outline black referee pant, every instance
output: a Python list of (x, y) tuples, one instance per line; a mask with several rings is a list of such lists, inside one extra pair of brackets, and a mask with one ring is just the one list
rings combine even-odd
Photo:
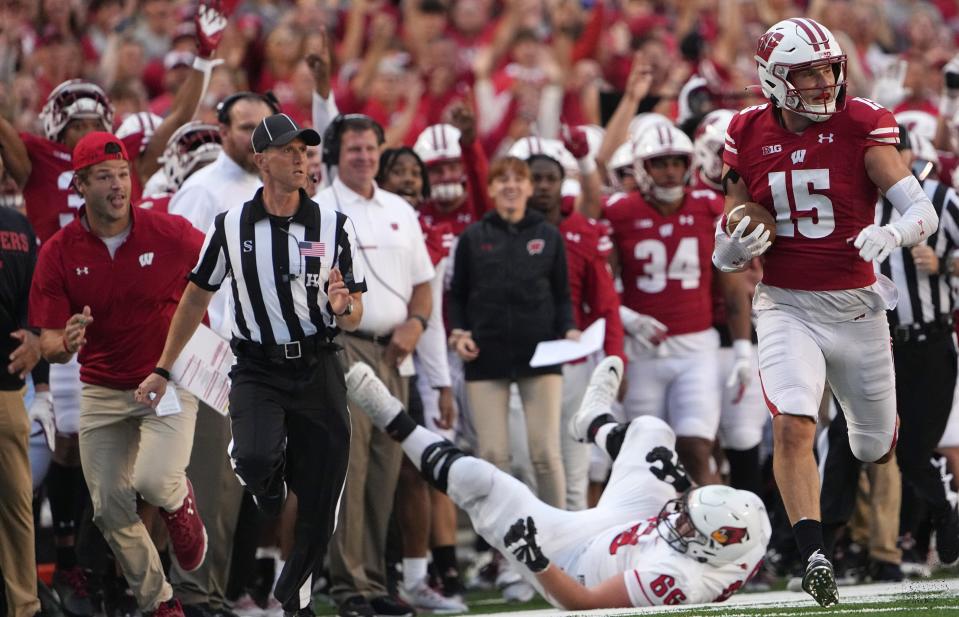
[[(943, 435), (952, 406), (957, 373), (957, 354), (951, 331), (943, 328), (929, 332), (924, 340), (894, 341), (893, 348), (896, 376), (897, 407), (900, 418), (899, 440), (896, 451), (906, 493), (903, 500), (904, 511), (911, 512), (911, 501), (905, 497), (911, 489), (916, 496), (927, 503), (934, 518), (942, 516), (950, 507), (941, 475), (931, 461), (933, 451)], [(900, 529), (904, 531), (911, 530), (916, 522), (907, 515)]]
[(298, 502), (293, 549), (276, 584), (275, 595), (287, 612), (310, 606), (310, 597), (300, 598), (300, 590), (311, 574), (318, 557), (324, 553), (334, 530), (338, 504), (349, 461), (350, 428), (344, 371), (335, 353), (337, 346), (330, 345), (301, 360), (266, 361), (244, 358), (241, 352), (231, 373), (230, 412), (233, 434), (232, 458), (237, 476), (254, 496), (275, 495), (285, 479), (290, 490), (296, 494)]
[[(942, 436), (951, 410), (957, 373), (956, 351), (950, 333), (944, 331), (927, 334), (925, 339), (893, 343), (896, 384), (897, 408), (900, 420), (896, 457), (903, 476), (903, 517), (900, 532), (912, 530), (916, 522), (908, 512), (914, 512), (909, 495), (913, 494), (927, 503), (933, 515), (942, 515), (949, 506), (941, 476), (931, 461), (934, 450)], [(846, 420), (841, 411), (830, 425), (828, 431), (828, 449), (822, 471), (821, 508), (827, 547), (831, 550), (833, 532), (849, 520), (855, 505), (861, 463), (854, 457), (849, 447)]]

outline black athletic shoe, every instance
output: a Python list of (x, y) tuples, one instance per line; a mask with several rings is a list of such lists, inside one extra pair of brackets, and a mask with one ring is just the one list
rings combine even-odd
[(869, 577), (872, 582), (900, 582), (904, 580), (905, 576), (899, 564), (892, 563), (873, 559), (869, 566)]
[(415, 609), (407, 603), (388, 595), (383, 595), (370, 599), (369, 603), (377, 617), (414, 617), (416, 613)]
[(295, 611), (290, 611), (284, 610), (284, 617), (315, 617), (315, 613), (311, 607), (307, 607), (305, 608), (301, 608)]
[(839, 603), (838, 591), (832, 564), (821, 552), (817, 551), (809, 558), (805, 572), (802, 579), (802, 589), (810, 595), (823, 607), (829, 607)]
[(337, 609), (337, 613), (339, 617), (375, 617), (376, 613), (370, 603), (362, 596), (358, 595), (347, 598)]
[(936, 551), (943, 566), (951, 566), (959, 562), (959, 514), (955, 506), (950, 505), (947, 513), (934, 521), (934, 526), (936, 541)]

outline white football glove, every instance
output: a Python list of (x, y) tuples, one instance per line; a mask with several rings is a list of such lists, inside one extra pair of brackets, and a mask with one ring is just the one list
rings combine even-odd
[(31, 421), (38, 423), (45, 436), (49, 448), (52, 452), (55, 447), (55, 419), (52, 392), (46, 391), (44, 392), (36, 392), (32, 403), (28, 411), (28, 416)]
[(752, 258), (762, 255), (771, 245), (769, 239), (770, 231), (766, 229), (764, 224), (759, 224), (748, 236), (743, 236), (751, 218), (745, 215), (730, 236), (722, 230), (722, 217), (718, 223), (715, 238), (715, 245), (712, 257), (713, 264), (720, 270), (724, 272), (736, 272), (742, 270)]
[(892, 109), (911, 95), (912, 91), (904, 86), (908, 65), (907, 61), (900, 59), (891, 62), (882, 70), (877, 79), (875, 79), (870, 98), (886, 108)]
[(900, 246), (901, 236), (897, 230), (891, 225), (881, 226), (873, 224), (863, 229), (858, 235), (853, 243), (856, 248), (860, 249), (859, 254), (864, 261), (874, 261), (883, 262), (893, 250)]
[(649, 350), (659, 345), (666, 338), (668, 327), (653, 317), (639, 313), (621, 305), (620, 310), (620, 317), (625, 331), (636, 339), (642, 348)]
[(726, 381), (726, 388), (734, 391), (732, 403), (737, 405), (742, 399), (746, 389), (750, 383), (754, 373), (752, 344), (750, 340), (742, 339), (738, 339), (733, 342), (733, 349), (735, 358), (733, 367)]

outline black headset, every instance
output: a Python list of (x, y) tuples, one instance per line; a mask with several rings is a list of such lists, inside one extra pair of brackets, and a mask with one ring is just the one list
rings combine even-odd
[(379, 146), (386, 142), (383, 127), (370, 117), (364, 114), (341, 114), (336, 117), (325, 130), (322, 137), (322, 161), (328, 168), (339, 165), (341, 138), (345, 129), (344, 124), (357, 121), (368, 122), (376, 135)]
[(262, 94), (250, 91), (241, 91), (230, 95), (218, 104), (216, 108), (217, 118), (220, 123), (229, 125), (230, 121), (229, 116), (229, 112), (234, 105), (241, 100), (260, 100), (269, 106), (273, 114), (280, 113), (280, 105), (278, 100), (271, 90), (264, 94)]

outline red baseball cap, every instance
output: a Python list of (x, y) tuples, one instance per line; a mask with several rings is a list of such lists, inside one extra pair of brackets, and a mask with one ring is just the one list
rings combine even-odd
[(77, 143), (72, 154), (73, 170), (76, 171), (109, 160), (130, 160), (123, 142), (114, 135), (106, 132), (90, 132)]

